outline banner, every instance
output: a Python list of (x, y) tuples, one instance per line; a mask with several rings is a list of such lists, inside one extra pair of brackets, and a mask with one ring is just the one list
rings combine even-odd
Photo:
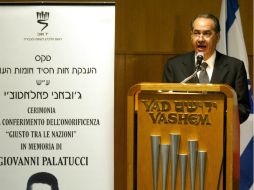
[(4, 4), (0, 5), (0, 21), (1, 25), (0, 36), (0, 141), (0, 189), (17, 190), (41, 190), (48, 186), (53, 190), (96, 190), (100, 189), (109, 190), (114, 189), (114, 176), (113, 172), (114, 166), (114, 42), (115, 20), (115, 5), (111, 4), (45, 5), (10, 5)]
[(240, 190), (246, 190), (253, 189), (252, 184), (253, 186), (253, 125), (254, 127), (253, 118), (253, 107), (252, 92), (250, 84), (249, 73), (249, 69), (248, 58), (244, 40), (243, 35), (239, 7), (237, 0), (222, 0), (221, 11), (220, 15), (221, 33), (221, 37), (217, 47), (218, 51), (219, 51), (230, 56), (235, 57), (245, 62), (245, 68), (247, 72), (250, 97), (251, 107), (251, 113), (247, 121), (241, 124), (240, 133), (240, 151), (241, 155), (240, 160)]

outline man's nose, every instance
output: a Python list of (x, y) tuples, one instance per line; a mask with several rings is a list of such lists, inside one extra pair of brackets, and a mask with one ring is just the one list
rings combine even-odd
[(204, 39), (205, 39), (203, 34), (199, 34), (198, 37), (199, 42), (200, 41), (204, 41)]

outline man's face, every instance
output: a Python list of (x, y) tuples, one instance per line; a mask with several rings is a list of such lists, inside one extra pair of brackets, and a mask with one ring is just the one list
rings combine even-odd
[(203, 52), (204, 54), (204, 60), (207, 60), (213, 53), (215, 51), (216, 45), (219, 39), (219, 33), (216, 33), (214, 29), (215, 28), (214, 23), (212, 19), (204, 18), (198, 18), (194, 21), (193, 25), (193, 29), (191, 32), (191, 39), (192, 45), (196, 53), (197, 52)]
[(47, 184), (37, 183), (36, 183), (32, 185), (32, 190), (51, 190), (51, 186)]

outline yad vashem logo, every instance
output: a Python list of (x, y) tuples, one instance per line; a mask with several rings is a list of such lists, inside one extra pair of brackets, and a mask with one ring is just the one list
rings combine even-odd
[(46, 12), (43, 11), (35, 13), (37, 14), (37, 23), (41, 24), (42, 26), (43, 24), (43, 28), (40, 30), (43, 31), (47, 26), (48, 28), (48, 24), (49, 25), (47, 21), (48, 21), (49, 17), (49, 12)]

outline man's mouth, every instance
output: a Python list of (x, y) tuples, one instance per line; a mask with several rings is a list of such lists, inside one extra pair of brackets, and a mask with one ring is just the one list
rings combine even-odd
[(204, 51), (206, 49), (206, 45), (204, 44), (199, 44), (198, 43), (197, 48), (199, 51)]

